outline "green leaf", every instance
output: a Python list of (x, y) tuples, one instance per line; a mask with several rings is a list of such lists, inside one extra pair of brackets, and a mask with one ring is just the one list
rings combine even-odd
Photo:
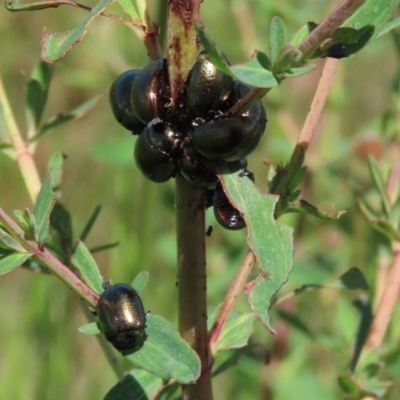
[(28, 3), (23, 3), (18, 0), (5, 0), (5, 6), (8, 10), (13, 12), (24, 11), (31, 11), (40, 10), (48, 8), (55, 8), (61, 5), (74, 5), (74, 2), (70, 0), (43, 0), (35, 1)]
[(53, 63), (59, 60), (76, 44), (83, 40), (89, 25), (98, 15), (105, 11), (105, 9), (115, 0), (100, 0), (92, 9), (88, 16), (74, 29), (69, 31), (54, 33), (49, 32), (46, 28), (43, 29), (42, 46), (42, 51), (41, 56), (42, 60)]
[(294, 68), (298, 68), (302, 55), (300, 51), (295, 47), (290, 44), (287, 44), (282, 48), (277, 61), (274, 69), (274, 73), (279, 75), (286, 73), (286, 74)]
[(102, 97), (104, 97), (104, 93), (93, 97), (77, 107), (66, 114), (60, 113), (53, 117), (45, 123), (43, 125), (35, 136), (30, 139), (30, 142), (34, 142), (53, 129), (66, 123), (70, 121), (76, 120), (81, 118), (89, 114), (94, 108)]
[(371, 155), (368, 158), (368, 164), (371, 176), (374, 182), (375, 186), (379, 193), (383, 208), (383, 211), (386, 217), (388, 218), (390, 214), (391, 205), (386, 190), (386, 188), (383, 177), (380, 172), (379, 168), (375, 159)]
[(377, 36), (378, 37), (382, 36), (387, 33), (394, 29), (395, 29), (400, 26), (400, 16), (395, 18), (394, 19), (387, 23), (379, 33)]
[(114, 243), (110, 243), (102, 245), (96, 246), (90, 249), (90, 253), (93, 254), (102, 251), (111, 249), (117, 247), (119, 244), (119, 242), (112, 242)]
[(36, 241), (39, 241), (38, 228), (35, 217), (27, 208), (23, 212), (19, 210), (14, 210), (14, 214), (20, 223), (20, 227), (24, 230), (28, 237)]
[(278, 59), (279, 54), (281, 50), (286, 44), (287, 40), (286, 33), (286, 29), (285, 25), (283, 21), (280, 17), (276, 16), (272, 18), (269, 31), (269, 41), (270, 55), (271, 63), (274, 65)]
[(51, 157), (47, 165), (47, 169), (50, 176), (50, 180), (52, 185), (52, 189), (53, 195), (59, 198), (61, 195), (60, 187), (61, 183), (63, 162), (66, 158), (66, 156), (60, 152), (55, 152)]
[(53, 72), (53, 67), (44, 61), (40, 61), (35, 67), (32, 72), (30, 80), (26, 82), (26, 108), (27, 122), (29, 127), (32, 127), (32, 132), (34, 132), (38, 126), (42, 117), (45, 106), (47, 102), (48, 92)]
[(41, 187), (34, 209), (34, 214), (37, 225), (38, 233), (38, 242), (43, 243), (48, 238), (49, 234), (49, 224), (50, 214), (55, 203), (55, 199), (52, 192), (50, 176), (46, 176)]
[(317, 339), (316, 338), (315, 334), (314, 334), (304, 321), (301, 320), (299, 315), (297, 314), (285, 312), (284, 310), (278, 308), (277, 313), (282, 320), (283, 320), (292, 327), (298, 331), (304, 334), (308, 337), (313, 340)]
[(203, 27), (199, 24), (195, 24), (195, 28), (200, 40), (201, 40), (203, 46), (210, 58), (210, 61), (219, 69), (223, 72), (228, 75), (233, 76), (231, 71), (228, 66), (225, 59), (221, 53), (220, 53), (215, 44)]
[(8, 233), (2, 229), (0, 227), (0, 248), (6, 249), (9, 250), (13, 250), (21, 253), (25, 253), (26, 251), (22, 245), (18, 242)]
[[(250, 336), (253, 331), (253, 322), (256, 316), (252, 313), (238, 313), (237, 311), (233, 310), (230, 314), (217, 341), (213, 346), (211, 350), (214, 357), (219, 351), (243, 347), (247, 345)], [(209, 331), (211, 329), (214, 323), (220, 309), (219, 305), (210, 315), (207, 322)]]
[(138, 273), (132, 282), (131, 285), (138, 293), (140, 295), (142, 294), (147, 284), (149, 277), (149, 273), (146, 271), (142, 271)]
[(99, 214), (101, 210), (101, 206), (99, 204), (94, 210), (92, 214), (86, 224), (82, 232), (79, 237), (79, 239), (83, 241), (86, 239), (90, 232), (93, 226), (96, 221)]
[(262, 322), (270, 331), (274, 331), (270, 323), (269, 308), (273, 297), (287, 280), (292, 269), (293, 257), (293, 246), (292, 229), (275, 221), (273, 216), (278, 197), (262, 194), (249, 179), (240, 177), (239, 173), (219, 177), (231, 202), (243, 215), (248, 228), (248, 244), (255, 254), (259, 265), (259, 274), (257, 278), (246, 285), (245, 289), (250, 305)]
[[(252, 58), (251, 60), (245, 63), (235, 65), (229, 68), (236, 78), (252, 86), (263, 88), (271, 88), (278, 85), (279, 82), (272, 72), (264, 67), (265, 64), (261, 62), (258, 56), (258, 51)], [(261, 57), (262, 61), (264, 59), (262, 55)]]
[(333, 214), (328, 213), (318, 209), (318, 208), (303, 200), (300, 200), (300, 204), (289, 203), (285, 209), (285, 213), (302, 213), (314, 216), (314, 217), (325, 220), (336, 220), (340, 218), (347, 210), (340, 210)]
[(187, 384), (198, 379), (201, 370), (199, 357), (180, 336), (176, 329), (166, 320), (160, 316), (149, 313), (147, 316), (147, 325), (146, 332), (148, 337), (143, 346), (139, 351), (126, 357), (139, 367), (164, 380), (174, 379), (183, 384)]
[(104, 398), (104, 400), (115, 400), (119, 399), (130, 400), (144, 400), (153, 399), (159, 390), (163, 385), (163, 380), (141, 369), (135, 369), (130, 371), (128, 375), (127, 375), (108, 392)]
[(91, 322), (91, 323), (84, 325), (78, 328), (79, 333), (83, 334), (88, 335), (100, 334), (101, 332), (97, 322)]
[(133, 4), (131, 0), (118, 0), (119, 5), (120, 5), (124, 12), (130, 16), (133, 20), (140, 20), (138, 13)]
[(30, 256), (31, 258), (31, 254), (22, 253), (14, 253), (0, 259), (0, 275), (6, 274), (6, 273), (10, 272), (16, 268), (21, 266)]
[(75, 252), (71, 259), (72, 264), (78, 269), (83, 279), (96, 293), (101, 294), (104, 290), (102, 285), (103, 281), (102, 277), (95, 261), (89, 251), (84, 244), (79, 240)]
[(280, 77), (282, 78), (291, 77), (295, 77), (300, 76), (306, 74), (315, 69), (315, 64), (309, 64), (304, 66), (298, 67), (293, 67), (289, 70), (281, 73)]

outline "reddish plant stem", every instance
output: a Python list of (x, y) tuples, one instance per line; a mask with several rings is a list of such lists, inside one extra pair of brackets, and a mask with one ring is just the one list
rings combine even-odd
[(383, 292), (370, 328), (364, 349), (364, 355), (380, 347), (381, 346), (400, 293), (400, 243), (395, 243), (395, 247), (393, 261), (387, 276), (385, 289)]
[(87, 303), (94, 308), (98, 301), (99, 295), (96, 293), (83, 281), (44, 247), (33, 241), (26, 238), (24, 233), (20, 227), (0, 208), (0, 219), (7, 228), (10, 233), (32, 256), (34, 258), (47, 268), (55, 275), (64, 282), (72, 289)]
[[(227, 320), (234, 306), (237, 297), (243, 289), (244, 285), (251, 270), (253, 266), (255, 261), (255, 257), (253, 252), (249, 250), (246, 255), (238, 272), (227, 293), (221, 308), (214, 324), (210, 332), (209, 337), (209, 342), (211, 350), (213, 346), (217, 341), (222, 331), (223, 327)], [(213, 362), (210, 360), (210, 364)]]

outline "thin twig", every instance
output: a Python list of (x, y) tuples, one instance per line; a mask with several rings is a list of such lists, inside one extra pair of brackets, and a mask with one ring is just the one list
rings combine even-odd
[(400, 290), (400, 243), (395, 243), (395, 247), (392, 265), (388, 274), (386, 282), (386, 286), (381, 298), (369, 331), (368, 336), (363, 352), (365, 355), (375, 349), (377, 349), (381, 346), (399, 296)]
[(41, 183), (34, 159), (32, 154), (26, 145), (16, 122), (16, 120), (9, 103), (7, 95), (6, 95), (2, 80), (0, 75), (0, 103), (3, 108), (4, 117), (8, 128), (8, 132), (15, 152), (17, 161), (27, 189), (32, 202), (35, 203), (41, 187)]
[(334, 32), (338, 28), (364, 3), (364, 0), (344, 0), (328, 15), (326, 19), (322, 22), (301, 42), (297, 48), (302, 54), (302, 60), (304, 60)]
[(211, 350), (213, 346), (217, 341), (219, 337), (226, 322), (234, 306), (237, 297), (243, 289), (243, 287), (251, 270), (253, 266), (255, 261), (255, 257), (253, 252), (249, 250), (246, 255), (235, 278), (230, 287), (226, 295), (218, 315), (209, 335), (209, 342)]

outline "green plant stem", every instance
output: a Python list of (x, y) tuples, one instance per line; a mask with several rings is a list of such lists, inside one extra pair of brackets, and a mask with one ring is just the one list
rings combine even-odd
[(55, 275), (64, 282), (82, 298), (88, 304), (94, 309), (100, 296), (96, 293), (69, 268), (59, 260), (42, 245), (26, 238), (24, 233), (20, 227), (0, 208), (0, 221), (4, 224), (8, 231), (25, 249), (29, 253), (33, 255), (31, 256), (46, 267)]
[(214, 324), (210, 331), (209, 338), (209, 343), (211, 350), (214, 344), (216, 343), (229, 316), (229, 315), (233, 308), (238, 295), (242, 291), (248, 276), (254, 264), (255, 260), (255, 256), (253, 252), (249, 250), (246, 255), (237, 274), (228, 291), (225, 297), (224, 301)]
[(306, 60), (311, 53), (319, 46), (338, 28), (364, 3), (364, 0), (343, 0), (326, 18), (326, 19), (322, 22), (301, 42), (297, 48), (302, 54), (302, 60)]
[(212, 400), (211, 371), (209, 367), (209, 351), (207, 339), (207, 311), (206, 292), (207, 288), (205, 246), (205, 210), (203, 190), (195, 187), (189, 183), (179, 174), (176, 178), (176, 199), (177, 233), (178, 273), (179, 307), (179, 328), (182, 336), (198, 354), (201, 360), (202, 370), (201, 376), (195, 384), (183, 386), (184, 399), (191, 400)]
[(3, 111), (9, 134), (15, 153), (18, 164), (30, 197), (33, 203), (35, 202), (41, 187), (41, 183), (34, 159), (32, 154), (25, 144), (17, 124), (6, 94), (2, 80), (0, 75), (0, 103), (3, 108)]

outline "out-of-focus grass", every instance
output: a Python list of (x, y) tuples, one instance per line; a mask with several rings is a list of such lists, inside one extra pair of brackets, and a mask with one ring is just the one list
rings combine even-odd
[[(137, 272), (148, 269), (151, 275), (143, 300), (147, 309), (165, 316), (176, 324), (177, 293), (175, 283), (174, 182), (158, 185), (146, 181), (135, 168), (131, 155), (134, 139), (114, 121), (105, 97), (91, 115), (82, 120), (58, 129), (42, 140), (35, 156), (42, 178), (51, 153), (59, 150), (67, 155), (62, 188), (64, 205), (72, 212), (76, 236), (96, 205), (103, 204), (102, 212), (87, 242), (89, 247), (118, 240), (120, 247), (95, 255), (105, 279), (112, 278), (114, 282), (130, 282)], [(376, 239), (356, 207), (354, 191), (370, 187), (366, 159), (355, 156), (354, 145), (378, 132), (371, 123), (387, 109), (391, 96), (390, 87), (397, 65), (390, 40), (386, 36), (354, 57), (341, 61), (319, 132), (307, 155), (308, 175), (303, 188), (303, 197), (317, 206), (347, 208), (348, 212), (339, 222), (322, 222), (309, 217), (285, 216), (282, 221), (296, 227), (295, 269), (285, 290), (307, 283), (333, 280), (351, 266), (356, 265), (365, 272), (373, 287), (378, 261)], [(70, 291), (54, 278), (18, 270), (0, 278), (0, 399), (100, 399), (116, 380), (94, 337), (82, 337), (76, 329), (85, 322), (76, 299)], [(258, 323), (249, 349), (244, 350), (235, 368), (218, 376), (214, 384), (217, 399), (259, 399), (271, 390), (275, 399), (341, 399), (336, 383), (337, 371), (343, 370), (348, 363), (357, 317), (350, 304), (355, 294), (320, 291), (306, 294), (292, 301), (290, 310), (306, 323), (318, 339), (313, 341), (303, 333), (289, 329), (286, 349), (268, 365), (259, 367), (267, 349), (273, 349), (275, 341)], [(104, 18), (98, 18), (91, 26), (84, 42), (75, 47), (56, 67), (45, 116), (68, 110), (100, 92), (107, 91), (113, 79), (127, 69), (143, 67), (147, 62), (146, 53), (142, 45), (128, 29)], [(28, 75), (39, 58), (42, 26), (61, 31), (73, 27), (84, 15), (84, 11), (63, 7), (48, 11), (10, 14), (2, 7), (0, 11), (0, 70), (20, 124), (23, 129), (23, 82), (21, 71)], [(265, 101), (269, 117), (267, 132), (257, 150), (249, 159), (250, 169), (255, 171), (258, 184), (265, 187), (267, 170), (263, 159), (283, 162), (288, 159), (307, 112), (320, 73), (319, 62), (316, 71), (306, 76), (290, 80), (273, 90)], [(245, 232), (225, 232), (216, 225), (212, 213), (207, 211), (207, 223), (214, 225), (214, 233), (207, 240), (210, 307), (220, 302), (245, 252)], [(245, 2), (255, 23), (256, 47), (267, 52), (267, 27), (272, 16), (278, 13), (287, 23), (290, 34), (308, 20), (320, 20), (329, 8), (326, 2), (290, 1), (273, 4), (261, 0)], [(233, 62), (243, 61), (250, 52), (245, 49), (233, 10), (240, 2), (203, 2), (202, 17), (219, 46)], [(0, 205), (9, 212), (31, 206), (16, 164), (0, 154)], [(274, 313), (279, 339), (287, 328)], [(398, 362), (390, 366), (393, 374), (400, 369)], [(156, 16), (158, 2), (153, 2), (152, 8)], [(241, 298), (237, 307), (247, 309)], [(400, 394), (394, 390), (393, 399)]]

